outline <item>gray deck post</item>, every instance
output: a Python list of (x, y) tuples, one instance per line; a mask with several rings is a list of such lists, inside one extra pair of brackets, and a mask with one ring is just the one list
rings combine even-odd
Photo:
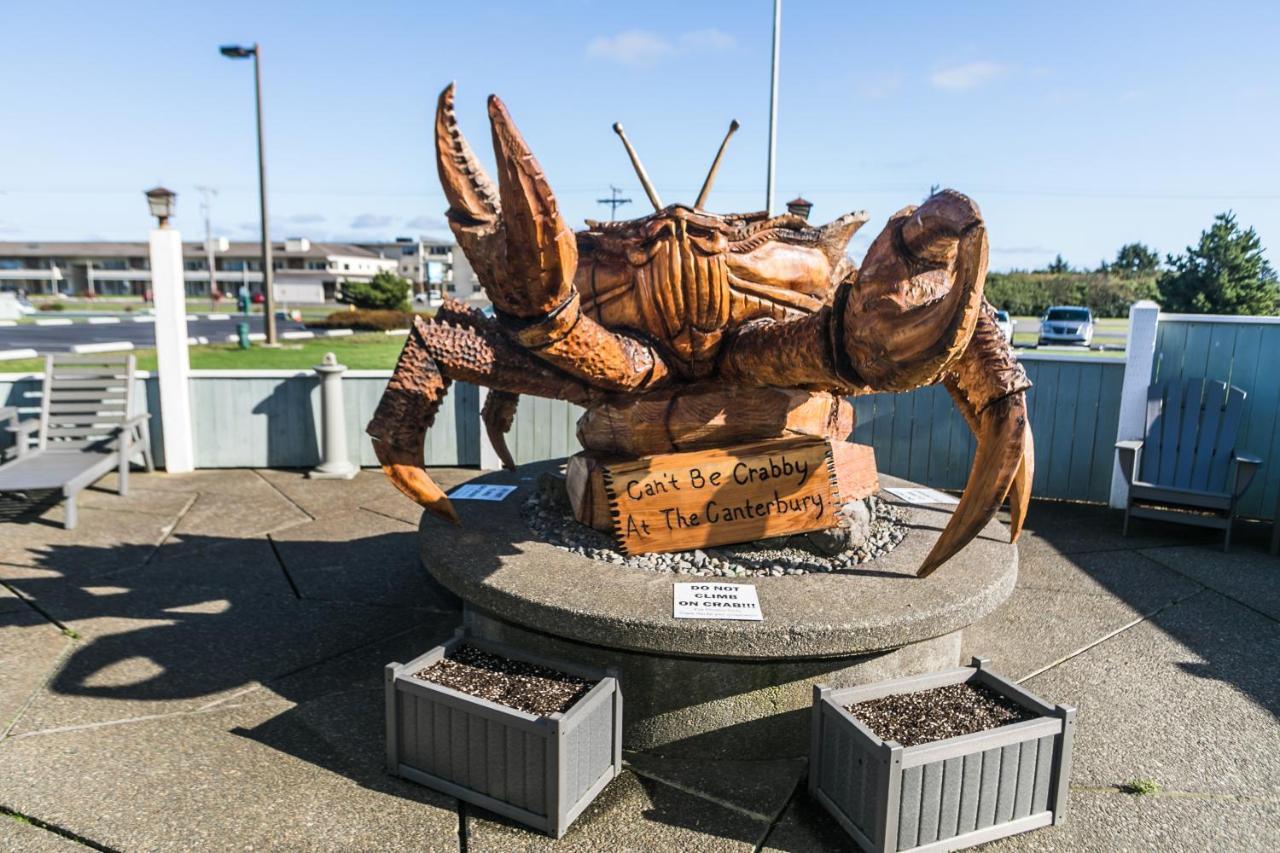
[(334, 354), (330, 352), (323, 357), (322, 364), (313, 367), (320, 380), (321, 402), (322, 462), (318, 467), (308, 472), (307, 477), (317, 479), (352, 479), (359, 470), (349, 461), (347, 445), (342, 377), (348, 368), (338, 363)]

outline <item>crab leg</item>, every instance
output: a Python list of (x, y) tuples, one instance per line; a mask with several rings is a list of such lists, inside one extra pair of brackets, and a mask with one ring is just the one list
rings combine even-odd
[[(587, 405), (599, 398), (599, 392), (539, 361), (511, 343), (493, 321), (456, 303), (446, 303), (432, 322), (416, 318), (393, 375), (366, 432), (372, 437), (376, 456), (395, 487), (428, 510), (457, 524), (458, 516), (442, 490), (425, 471), (424, 442), (451, 380), (461, 380), (509, 393), (530, 393)], [(505, 461), (511, 457), (499, 435), (495, 444)]]
[(436, 123), (437, 165), (450, 207), (446, 216), (509, 335), (538, 358), (595, 387), (611, 391), (634, 391), (658, 386), (668, 379), (668, 366), (654, 348), (632, 336), (611, 331), (580, 311), (580, 296), (573, 282), (578, 260), (576, 237), (561, 214), (544, 174), (501, 101), (492, 95), (488, 102), (499, 181), (496, 192), (457, 126), (452, 83), (440, 94)]

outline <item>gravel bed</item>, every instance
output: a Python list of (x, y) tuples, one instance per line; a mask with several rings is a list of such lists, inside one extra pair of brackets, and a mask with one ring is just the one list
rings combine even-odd
[(906, 747), (989, 730), (1006, 725), (1036, 718), (1034, 714), (984, 686), (962, 683), (917, 692), (894, 695), (848, 706), (846, 710), (865, 724), (883, 740), (893, 740)]
[(464, 645), (454, 651), (452, 655), (414, 674), (415, 678), (434, 683), (480, 698), (532, 714), (541, 715), (567, 711), (593, 685), (585, 680), (553, 669), (498, 656)]
[(907, 534), (906, 513), (901, 507), (874, 496), (866, 499), (870, 520), (865, 539), (858, 545), (829, 553), (814, 543), (824, 541), (822, 533), (800, 534), (739, 544), (687, 551), (627, 556), (618, 550), (612, 537), (580, 523), (574, 518), (560, 478), (544, 474), (537, 487), (524, 502), (523, 515), (532, 532), (544, 541), (573, 553), (635, 569), (695, 576), (734, 577), (756, 577), (832, 573), (849, 570), (885, 555), (898, 545)]

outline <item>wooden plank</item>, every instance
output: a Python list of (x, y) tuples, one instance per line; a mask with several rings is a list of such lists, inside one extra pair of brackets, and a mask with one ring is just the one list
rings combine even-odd
[(932, 433), (932, 420), (930, 416), (934, 395), (941, 393), (945, 396), (946, 392), (938, 386), (931, 386), (913, 391), (905, 395), (909, 400), (911, 408), (911, 438), (907, 478), (915, 482), (930, 482), (928, 469), (930, 444)]
[(1238, 445), (1237, 438), (1245, 406), (1246, 394), (1238, 388), (1232, 387), (1226, 390), (1227, 398), (1218, 437), (1217, 448), (1202, 487), (1210, 491), (1226, 492), (1231, 490), (1234, 484), (1229, 484), (1228, 479), (1233, 455)]
[(1120, 401), (1121, 401), (1124, 369), (1123, 365), (1103, 365), (1103, 380), (1100, 390), (1098, 413), (1098, 425), (1096, 430), (1089, 490), (1085, 499), (1106, 503), (1109, 499), (1115, 455), (1114, 442), (1118, 432)]
[(1180, 372), (1180, 377), (1184, 379), (1203, 378), (1206, 374), (1213, 324), (1205, 323), (1194, 323), (1188, 325)]
[(1220, 429), (1226, 397), (1226, 387), (1222, 382), (1215, 380), (1206, 380), (1204, 384), (1204, 399), (1200, 423), (1196, 438), (1191, 475), (1187, 488), (1202, 490), (1207, 488), (1210, 468), (1216, 455), (1225, 452), (1226, 456), (1230, 457), (1230, 448), (1222, 448), (1219, 443)]
[(1075, 498), (1088, 494), (1099, 412), (1099, 403), (1103, 366), (1096, 364), (1082, 364), (1079, 369), (1078, 403), (1076, 407), (1073, 428), (1073, 441), (1071, 447), (1071, 461), (1068, 471), (1064, 498)]
[(1149, 482), (1160, 485), (1172, 485), (1176, 476), (1182, 407), (1185, 384), (1180, 378), (1172, 378), (1164, 382), (1163, 387), (1164, 400), (1160, 414), (1162, 435), (1158, 478)]
[(824, 439), (775, 440), (727, 448), (658, 455), (604, 466), (604, 477), (619, 548), (628, 554), (684, 550), (832, 527), (838, 524), (838, 490), (831, 447)]
[(1037, 494), (1043, 497), (1066, 497), (1069, 493), (1067, 489), (1071, 463), (1071, 447), (1074, 441), (1074, 417), (1077, 409), (1079, 392), (1078, 383), (1080, 367), (1076, 365), (1062, 364), (1059, 368), (1058, 386), (1054, 409), (1053, 445), (1055, 452), (1050, 456), (1048, 476), (1045, 488)]
[(1194, 453), (1199, 424), (1201, 419), (1201, 409), (1203, 385), (1203, 378), (1185, 378), (1182, 393), (1180, 420), (1178, 428), (1178, 448), (1172, 485), (1183, 490), (1189, 487), (1194, 458)]

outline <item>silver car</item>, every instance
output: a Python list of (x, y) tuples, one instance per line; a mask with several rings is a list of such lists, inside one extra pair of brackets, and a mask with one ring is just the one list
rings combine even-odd
[(1039, 345), (1068, 344), (1090, 346), (1094, 331), (1094, 322), (1090, 309), (1078, 306), (1053, 306), (1048, 309), (1040, 322)]

